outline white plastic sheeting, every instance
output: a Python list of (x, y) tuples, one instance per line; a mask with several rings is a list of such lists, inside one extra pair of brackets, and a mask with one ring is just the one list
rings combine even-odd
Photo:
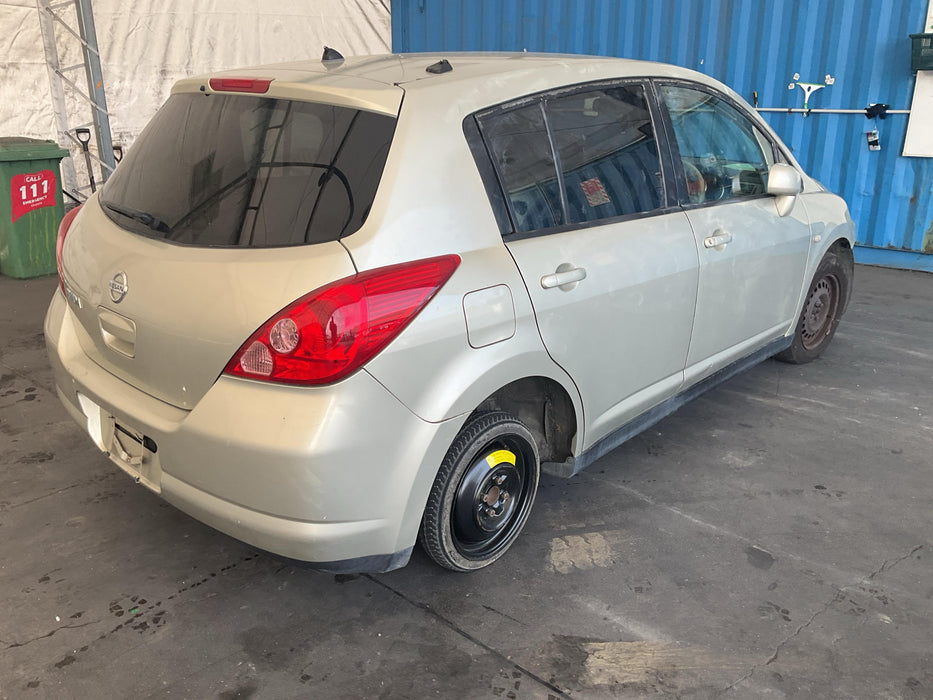
[[(128, 146), (168, 96), (171, 86), (177, 79), (221, 69), (320, 57), (325, 44), (348, 56), (390, 51), (390, 21), (389, 0), (156, 0), (92, 0), (114, 145)], [(0, 0), (0, 136), (23, 136), (59, 140), (50, 96), (49, 81), (35, 0)], [(57, 31), (60, 63), (63, 68), (82, 62), (78, 42), (59, 26)], [(90, 121), (90, 109), (66, 86), (68, 119), (72, 128)], [(67, 74), (86, 93), (86, 78), (82, 69)], [(67, 21), (75, 17), (73, 8), (58, 9)]]

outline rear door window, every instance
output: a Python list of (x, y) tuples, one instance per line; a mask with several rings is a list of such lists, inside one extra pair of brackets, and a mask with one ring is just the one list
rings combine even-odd
[(358, 230), (366, 218), (380, 180), (395, 127), (394, 117), (325, 104), (242, 96), (178, 94), (171, 97), (140, 136), (101, 192), (101, 202), (109, 217), (121, 227), (144, 235), (193, 246), (272, 247), (335, 241)]
[(517, 107), (501, 106), (476, 117), (506, 201), (515, 233), (527, 233), (555, 227), (596, 222), (655, 211), (665, 206), (665, 194), (658, 149), (644, 87), (639, 84), (618, 84), (568, 90), (527, 100)]
[(662, 206), (663, 190), (658, 150), (642, 86), (619, 86), (561, 96), (546, 101), (546, 113), (559, 157), (569, 223), (580, 223), (651, 211)]

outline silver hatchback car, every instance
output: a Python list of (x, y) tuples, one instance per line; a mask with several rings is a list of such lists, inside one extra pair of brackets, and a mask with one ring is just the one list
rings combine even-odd
[(524, 54), (385, 55), (344, 60), (331, 51), (324, 60), (264, 67), (180, 81), (102, 190), (62, 222), (58, 242), (60, 286), (48, 310), (44, 331), (61, 401), (103, 452), (136, 480), (192, 516), (249, 544), (332, 571), (386, 571), (405, 565), (417, 540), (441, 566), (464, 572), (489, 565), (512, 545), (530, 514), (541, 471), (569, 477), (714, 384), (769, 356), (800, 363), (817, 358), (830, 341), (852, 291), (854, 226), (844, 202), (807, 176), (765, 122), (736, 93), (704, 75), (667, 65), (608, 58)]

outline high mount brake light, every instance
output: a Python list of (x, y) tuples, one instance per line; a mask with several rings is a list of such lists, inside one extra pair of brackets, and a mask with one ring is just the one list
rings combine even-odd
[(56, 259), (61, 292), (65, 294), (65, 288), (63, 268), (63, 251), (65, 238), (75, 217), (84, 204), (80, 204), (65, 214), (59, 226), (57, 235), (56, 246)]
[(266, 93), (273, 79), (269, 78), (227, 77), (221, 78), (211, 78), (209, 81), (210, 88), (215, 91), (223, 91), (253, 93)]
[(448, 255), (370, 270), (326, 285), (300, 298), (266, 321), (237, 351), (224, 369), (225, 374), (286, 384), (319, 385), (332, 383), (356, 371), (393, 340), (414, 318), (449, 279), (460, 263), (460, 256)]

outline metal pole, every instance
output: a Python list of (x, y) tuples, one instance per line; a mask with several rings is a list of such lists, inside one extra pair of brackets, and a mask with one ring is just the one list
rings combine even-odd
[[(812, 109), (792, 108), (766, 108), (759, 107), (755, 108), (758, 112), (793, 113), (808, 114), (860, 114), (865, 116), (865, 109), (820, 109), (816, 108)], [(895, 109), (888, 109), (885, 114), (910, 114), (910, 109), (899, 110)]]
[[(63, 86), (59, 76), (60, 66), (58, 53), (55, 41), (55, 19), (48, 9), (48, 0), (37, 0), (37, 9), (49, 76), (50, 93), (57, 126), (59, 145), (70, 150), (70, 140), (65, 97)], [(62, 160), (61, 166), (63, 191), (68, 192), (72, 198), (79, 193), (76, 171), (73, 159), (69, 156)]]
[(101, 167), (101, 178), (104, 182), (115, 166), (111, 131), (104, 89), (101, 65), (91, 0), (75, 0), (79, 31), (82, 39), (89, 93), (92, 101), (97, 108), (91, 110), (100, 159), (106, 167)]

